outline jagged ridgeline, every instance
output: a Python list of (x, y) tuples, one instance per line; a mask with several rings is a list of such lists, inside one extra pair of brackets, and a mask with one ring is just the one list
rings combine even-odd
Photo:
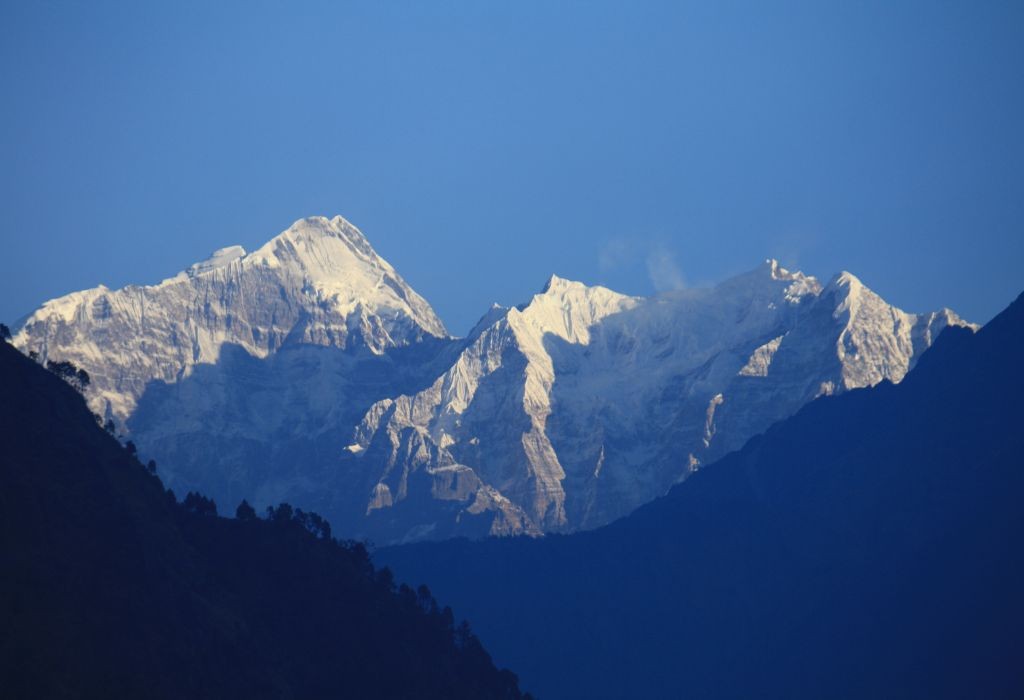
[(903, 381), (814, 401), (652, 503), (601, 529), (558, 537), (465, 539), (411, 544), (379, 550), (375, 557), (406, 576), (429, 581), (434, 591), (469, 617), (496, 659), (515, 668), (531, 691), (552, 698), (753, 698), (781, 700), (835, 698), (1015, 699), (1024, 697), (1024, 595), (1024, 378), (1020, 352), (1024, 341), (1024, 295), (976, 334), (962, 328), (948, 328)]
[(216, 503), (192, 492), (179, 504), (128, 449), (100, 427), (65, 373), (50, 372), (0, 341), (0, 620), (0, 695), (6, 698), (122, 697), (127, 698), (521, 698), (514, 674), (497, 670), (466, 624), (457, 625), (450, 610), (437, 605), (427, 588), (397, 587), (388, 571), (375, 569), (362, 545), (332, 540), (330, 525), (317, 515), (283, 503), (261, 518), (243, 504), (236, 519), (216, 518)]
[(379, 543), (469, 535), (563, 532), (600, 526), (632, 511), (819, 396), (901, 379), (945, 326), (965, 324), (950, 310), (911, 315), (886, 303), (847, 272), (824, 283), (771, 261), (712, 288), (684, 290), (642, 299), (552, 276), (543, 291), (518, 308), (492, 307), (465, 339), (451, 337), (428, 304), (372, 248), (365, 237), (343, 218), (303, 219), (253, 253), (233, 246), (157, 285), (81, 291), (46, 303), (15, 328), (14, 344), (46, 361), (70, 361), (90, 374), (89, 405), (160, 465), (160, 476), (180, 495), (197, 489), (226, 504), (247, 499), (259, 508), (285, 501), (322, 513), (346, 536), (371, 538)]

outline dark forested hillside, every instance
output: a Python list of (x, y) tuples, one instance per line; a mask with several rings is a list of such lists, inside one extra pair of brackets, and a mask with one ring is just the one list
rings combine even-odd
[(438, 610), (428, 590), (395, 589), (388, 572), (375, 571), (363, 546), (332, 541), (322, 521), (283, 506), (270, 519), (213, 517), (212, 503), (194, 495), (179, 505), (131, 453), (98, 426), (75, 389), (0, 341), (0, 694), (5, 698), (129, 697), (133, 698), (236, 697), (267, 698), (513, 698), (520, 697), (514, 674), (497, 670), (467, 627), (454, 625), (449, 610)]
[(474, 620), (482, 639), (502, 663), (512, 664), (541, 696), (564, 698), (682, 697), (695, 698), (1024, 698), (1024, 323), (1024, 300), (1019, 299), (978, 333), (948, 328), (903, 382), (819, 400), (674, 489), (668, 496), (599, 531), (541, 540), (458, 541), (397, 547), (377, 554), (404, 578), (429, 581), (435, 592)]

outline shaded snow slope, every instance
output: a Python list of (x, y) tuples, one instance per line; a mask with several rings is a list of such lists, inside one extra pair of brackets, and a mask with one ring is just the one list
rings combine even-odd
[[(902, 378), (943, 327), (964, 323), (950, 310), (917, 316), (890, 306), (846, 272), (822, 286), (815, 278), (786, 270), (770, 260), (754, 270), (711, 288), (671, 292), (644, 300), (554, 277), (526, 306), (507, 310), (475, 335), (451, 368), (418, 394), (387, 398), (370, 409), (358, 427), (346, 461), (360, 464), (369, 478), (367, 512), (398, 508), (410, 495), (410, 478), (417, 472), (455, 471), (465, 479), (480, 479), (520, 508), (527, 519), (523, 528), (497, 519), (490, 533), (574, 530), (602, 525), (661, 495), (705, 463), (735, 448), (817, 396)], [(406, 508), (409, 519), (423, 515)]]
[(20, 350), (39, 353), (40, 360), (69, 360), (88, 371), (93, 381), (86, 398), (94, 411), (117, 422), (118, 432), (133, 440), (145, 460), (156, 459), (159, 476), (180, 495), (196, 489), (213, 498), (229, 513), (244, 497), (260, 508), (285, 501), (307, 509), (319, 509), (340, 527), (354, 528), (360, 523), (343, 517), (353, 509), (332, 499), (353, 490), (337, 469), (339, 452), (350, 440), (352, 427), (375, 401), (396, 393), (420, 391), (452, 362), (460, 342), (450, 338), (430, 306), (372, 249), (364, 236), (345, 219), (315, 217), (301, 220), (250, 254), (237, 245), (222, 249), (174, 277), (152, 286), (131, 286), (115, 291), (102, 287), (71, 294), (48, 303), (27, 318), (14, 339)]
[(94, 390), (90, 397), (91, 408), (122, 423), (134, 410), (149, 381), (175, 382), (189, 375), (197, 365), (217, 363), (224, 344), (236, 345), (255, 357), (266, 357), (284, 346), (306, 344), (349, 349), (362, 346), (378, 356), (388, 348), (407, 345), (429, 337), (447, 337), (446, 329), (427, 303), (371, 247), (359, 229), (340, 217), (302, 219), (249, 255), (238, 245), (216, 251), (210, 258), (156, 285), (110, 290), (103, 286), (53, 299), (28, 317), (13, 340), (22, 351), (37, 351), (42, 359), (69, 360), (91, 373)]
[[(433, 592), (474, 621), (474, 627), (499, 662), (516, 668), (526, 684), (544, 698), (750, 698), (786, 700), (832, 698), (1024, 698), (1024, 667), (1017, 661), (1024, 634), (1024, 472), (1024, 378), (1019, 355), (1024, 339), (1024, 294), (977, 333), (948, 327), (898, 386), (887, 383), (814, 401), (656, 500), (609, 526), (568, 536), (429, 543), (379, 550), (375, 558), (405, 580), (429, 581)], [(776, 362), (794, 334), (781, 343)]]
[(145, 459), (156, 458), (163, 480), (179, 493), (199, 489), (230, 509), (244, 497), (259, 507), (284, 501), (325, 514), (340, 533), (386, 542), (465, 535), (537, 534), (595, 527), (626, 514), (818, 396), (902, 378), (943, 326), (964, 323), (950, 310), (915, 316), (892, 307), (846, 272), (823, 285), (813, 277), (785, 270), (774, 260), (709, 289), (687, 289), (643, 299), (553, 276), (528, 303), (512, 308), (493, 306), (465, 339), (452, 339), (430, 307), (345, 219), (315, 217), (299, 221), (255, 251), (229, 246), (158, 285), (84, 290), (46, 303), (24, 321), (13, 341), (44, 360), (70, 360), (91, 374), (90, 407), (135, 441)]

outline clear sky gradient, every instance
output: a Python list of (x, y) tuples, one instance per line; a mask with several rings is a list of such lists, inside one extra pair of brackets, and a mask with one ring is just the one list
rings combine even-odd
[(847, 268), (892, 302), (912, 312), (950, 305), (971, 320), (986, 322), (1024, 287), (1024, 2), (599, 3), (593, 2), (58, 3), (1, 1), (0, 18), (0, 320), (13, 321), (48, 298), (89, 286), (157, 282), (229, 243), (252, 249), (303, 216), (341, 214), (356, 224), (459, 335), (494, 302), (519, 303), (541, 288), (551, 272), (630, 293), (715, 282), (770, 257), (823, 278)]

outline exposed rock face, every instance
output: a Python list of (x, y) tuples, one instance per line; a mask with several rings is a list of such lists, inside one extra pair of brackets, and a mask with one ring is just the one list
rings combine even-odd
[(458, 347), (428, 304), (372, 249), (360, 231), (343, 219), (316, 217), (299, 221), (251, 254), (236, 246), (216, 251), (210, 258), (157, 285), (110, 290), (104, 287), (74, 293), (47, 303), (24, 321), (14, 340), (20, 350), (39, 353), (40, 360), (70, 360), (90, 373), (89, 406), (135, 442), (146, 459), (155, 458), (164, 482), (177, 491), (201, 490), (230, 511), (243, 497), (261, 507), (287, 500), (306, 508), (325, 506), (326, 491), (350, 488), (338, 481), (338, 455), (351, 440), (352, 427), (375, 401), (395, 393), (419, 391), (445, 369)]
[(304, 218), (252, 254), (234, 245), (156, 286), (91, 289), (53, 300), (28, 317), (13, 339), (18, 347), (47, 359), (70, 360), (92, 375), (89, 405), (135, 441), (145, 458), (156, 458), (161, 476), (175, 491), (201, 490), (229, 509), (243, 498), (261, 507), (284, 500), (329, 517), (338, 533), (386, 542), (457, 535), (530, 534), (595, 527), (621, 517), (819, 395), (901, 379), (944, 325), (964, 323), (950, 310), (916, 316), (891, 307), (846, 272), (823, 287), (815, 278), (784, 270), (774, 260), (712, 289), (684, 290), (642, 299), (553, 277), (542, 292), (520, 308), (492, 307), (466, 339), (451, 339), (433, 311), (347, 220)]
[(948, 327), (901, 382), (815, 400), (656, 500), (596, 531), (530, 541), (432, 542), (379, 550), (375, 558), (405, 580), (429, 581), (433, 592), (468, 615), (498, 661), (521, 670), (523, 682), (544, 698), (757, 698), (817, 700), (824, 697), (1024, 698), (1024, 673), (1015, 661), (1024, 628), (1024, 469), (1024, 381), (1020, 349), (1024, 342), (1024, 294), (977, 333)]
[(301, 220), (250, 255), (237, 245), (217, 251), (208, 259), (154, 286), (130, 286), (114, 291), (102, 286), (51, 300), (26, 319), (13, 341), (20, 349), (73, 362), (90, 372), (94, 390), (89, 403), (96, 411), (122, 422), (132, 415), (149, 381), (172, 383), (190, 375), (196, 365), (217, 363), (224, 345), (237, 346), (253, 357), (263, 358), (286, 346), (308, 345), (352, 349), (362, 346), (375, 355), (431, 337), (444, 338), (448, 333), (431, 308), (371, 247), (361, 232), (342, 218), (315, 217)]
[[(753, 271), (709, 289), (673, 292), (644, 300), (554, 277), (533, 301), (480, 324), (455, 363), (428, 388), (416, 394), (383, 400), (369, 410), (357, 430), (350, 460), (362, 462), (389, 500), (373, 503), (373, 508), (400, 508), (411, 475), (420, 470), (468, 469), (522, 509), (528, 523), (543, 531), (566, 531), (602, 525), (661, 495), (700, 466), (732, 450), (815, 397), (902, 378), (944, 326), (964, 323), (950, 310), (921, 315), (908, 314), (885, 303), (847, 272), (823, 286), (814, 278), (786, 270), (770, 261)], [(495, 532), (508, 531), (509, 524), (497, 521)]]

